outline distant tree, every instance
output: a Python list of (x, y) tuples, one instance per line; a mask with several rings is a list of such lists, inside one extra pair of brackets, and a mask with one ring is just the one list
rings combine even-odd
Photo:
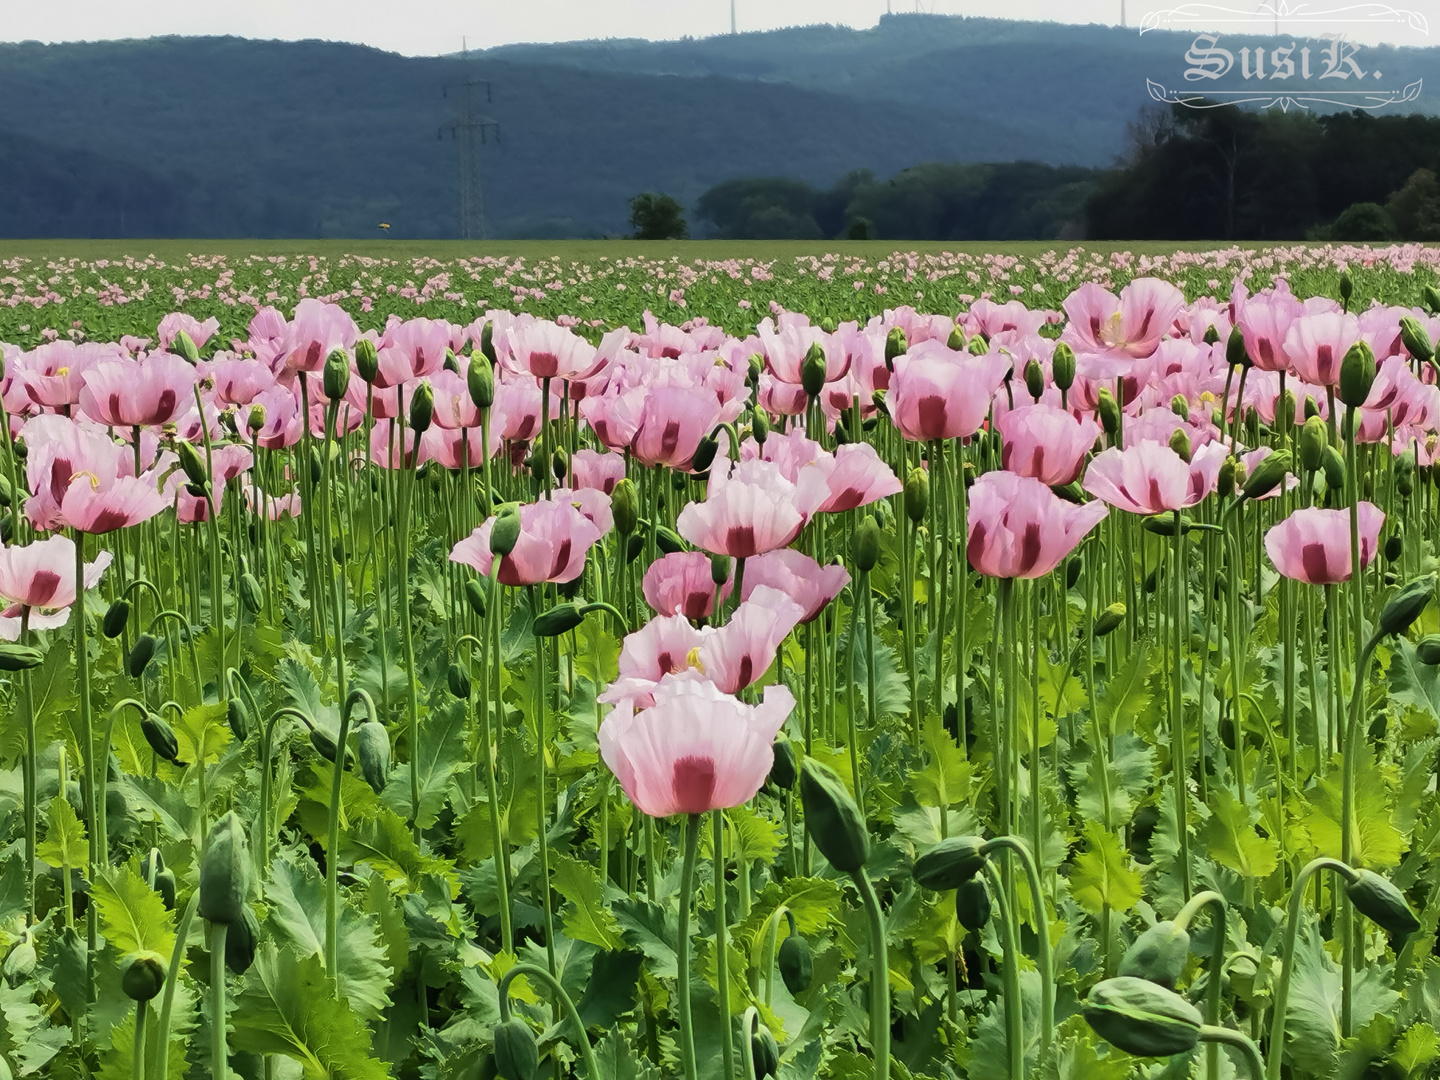
[(1413, 173), (1402, 188), (1391, 195), (1386, 205), (1400, 238), (1408, 240), (1434, 241), (1440, 238), (1440, 181), (1431, 169), (1421, 168)]
[(687, 239), (689, 235), (681, 204), (667, 194), (646, 192), (636, 196), (630, 200), (630, 224), (634, 230), (633, 238), (643, 240)]
[(874, 238), (874, 225), (868, 218), (858, 217), (852, 220), (848, 228), (847, 237), (851, 240), (869, 240)]
[(1382, 241), (1396, 239), (1395, 224), (1386, 208), (1374, 202), (1361, 202), (1353, 204), (1340, 214), (1328, 231), (1330, 239), (1346, 242)]

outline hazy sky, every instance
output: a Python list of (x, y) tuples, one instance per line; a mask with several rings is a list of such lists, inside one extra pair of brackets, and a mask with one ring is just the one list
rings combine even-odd
[[(414, 56), (458, 51), (463, 36), (473, 48), (517, 42), (616, 37), (672, 38), (727, 33), (730, 25), (730, 0), (37, 0), (0, 0), (0, 40), (72, 41), (165, 35), (233, 34), (258, 38), (319, 38), (364, 43)], [(735, 0), (741, 31), (829, 22), (869, 28), (886, 9), (886, 0)], [(924, 10), (948, 14), (1119, 23), (1122, 0), (920, 0)], [(1133, 25), (1145, 11), (1184, 6), (1212, 11), (1199, 21), (1221, 17), (1213, 13), (1226, 7), (1250, 12), (1276, 3), (1285, 11), (1356, 7), (1356, 0), (1191, 0), (1126, 0), (1127, 22)], [(1397, 4), (1428, 17), (1434, 39), (1403, 26), (1381, 30), (1378, 23), (1350, 36), (1412, 44), (1440, 43), (1440, 0), (1395, 0)], [(1308, 33), (1295, 16), (1283, 18), (1286, 33)], [(891, 0), (895, 11), (915, 10), (915, 0)]]

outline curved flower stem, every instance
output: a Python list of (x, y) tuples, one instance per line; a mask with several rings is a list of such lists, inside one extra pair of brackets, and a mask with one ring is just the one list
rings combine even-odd
[(327, 973), (334, 981), (336, 996), (340, 996), (338, 964), (338, 937), (337, 930), (338, 908), (339, 821), (342, 783), (346, 758), (350, 716), (356, 704), (364, 705), (369, 721), (376, 720), (374, 702), (365, 690), (357, 688), (350, 693), (341, 710), (332, 783), (328, 843), (326, 854), (326, 924), (325, 957)]
[(173, 948), (158, 1017), (155, 1058), (151, 1074), (156, 1080), (166, 1080), (168, 1071), (171, 1018), (176, 990), (185, 961), (190, 928), (198, 907), (199, 894), (197, 889), (192, 895), (178, 923), (176, 940)]
[[(484, 757), (486, 792), (490, 810), (492, 853), (496, 877), (501, 927), (501, 949), (513, 950), (513, 920), (506, 867), (508, 854), (498, 812), (499, 800), (496, 762), (492, 740), (489, 697), (482, 698), (480, 712), (480, 755)], [(489, 672), (490, 658), (485, 655), (483, 642), (468, 633), (457, 639), (456, 648), (468, 644), (482, 649), (482, 667)], [(490, 606), (486, 613), (487, 621), (494, 616), (494, 606), (499, 600), (492, 583)]]
[(1253, 1080), (1263, 1080), (1265, 1073), (1264, 1065), (1258, 1048), (1254, 1041), (1240, 1032), (1232, 1029), (1207, 1023), (1200, 1028), (1200, 1040), (1208, 1044), (1207, 1050), (1218, 1050), (1218, 1044), (1224, 1044), (1238, 1049), (1244, 1057)]
[(984, 869), (999, 906), (1002, 955), (1002, 977), (1008, 1070), (1008, 1080), (1024, 1080), (1024, 1067), (1023, 1007), (1019, 976), (1017, 936), (1014, 923), (1014, 911), (1001, 879), (992, 862), (986, 860)]
[[(1174, 920), (1177, 927), (1184, 930), (1203, 907), (1210, 906), (1212, 910), (1212, 928), (1214, 937), (1209, 964), (1205, 1015), (1207, 1024), (1219, 1026), (1221, 1005), (1221, 971), (1224, 961), (1228, 910), (1224, 896), (1212, 890), (1206, 890), (1197, 894), (1188, 901)], [(1207, 1047), (1206, 1072), (1207, 1080), (1219, 1080), (1218, 1046), (1211, 1045)]]
[(759, 996), (759, 985), (762, 972), (765, 982), (763, 1001), (767, 1008), (771, 1007), (774, 967), (779, 936), (779, 924), (782, 917), (788, 922), (788, 934), (794, 936), (797, 932), (794, 915), (786, 905), (780, 904), (767, 919), (756, 938), (756, 947), (763, 944), (764, 949), (756, 963), (752, 949), (753, 966), (751, 984), (752, 996)]
[[(539, 671), (535, 727), (536, 731), (536, 755), (537, 775), (535, 783), (536, 809), (538, 827), (539, 887), (546, 938), (547, 963), (552, 975), (556, 972), (554, 920), (550, 889), (550, 869), (547, 812), (547, 770), (546, 721), (549, 694), (548, 641), (537, 638), (535, 645)], [(532, 617), (538, 610), (536, 603), (537, 593), (534, 586), (529, 586), (529, 592)]]
[(750, 1080), (756, 1076), (756, 1071), (752, 1043), (754, 1032), (758, 1030), (759, 1018), (758, 1011), (755, 1006), (749, 1006), (742, 1017), (741, 1041), (742, 1051), (743, 1074), (744, 1080)]
[(725, 1080), (734, 1080), (735, 1073), (733, 1027), (730, 1006), (730, 996), (725, 885), (724, 824), (724, 810), (716, 809), (711, 812), (715, 896), (714, 901), (717, 979), (721, 1019), (722, 1057)]
[[(1031, 891), (1035, 914), (1038, 953), (1037, 964), (1041, 980), (1041, 1024), (1040, 1045), (1042, 1052), (1048, 1048), (1055, 1024), (1054, 1013), (1055, 994), (1052, 950), (1041, 880), (1033, 855), (1023, 841), (1014, 836), (1000, 836), (987, 841), (981, 848), (982, 856), (1003, 850), (1013, 853), (1022, 864)], [(1011, 917), (1018, 926), (1019, 914), (1017, 910), (1011, 912)]]
[(867, 872), (862, 866), (851, 874), (868, 916), (871, 945), (871, 971), (870, 984), (871, 1025), (870, 1038), (875, 1067), (874, 1074), (875, 1080), (888, 1080), (890, 1069), (890, 995), (887, 934), (884, 915)]
[(698, 1074), (691, 1013), (690, 970), (690, 942), (689, 929), (693, 890), (693, 881), (702, 816), (698, 814), (689, 814), (685, 823), (685, 842), (680, 883), (680, 904), (678, 922), (677, 961), (677, 1008), (681, 1057), (685, 1080), (698, 1080)]
[(1182, 514), (1177, 509), (1174, 513), (1173, 622), (1173, 649), (1171, 720), (1171, 762), (1183, 897), (1188, 901), (1193, 892), (1188, 830), (1188, 752), (1184, 714), (1181, 667), (1185, 648), (1187, 609), (1184, 534), (1181, 525)]
[(203, 680), (194, 641), (195, 636), (189, 620), (179, 610), (167, 609), (159, 612), (153, 617), (147, 628), (147, 633), (153, 634), (157, 626), (166, 620), (172, 620), (179, 623), (184, 633), (191, 662), (192, 672), (197, 698), (203, 699)]
[(1294, 878), (1287, 908), (1287, 920), (1281, 955), (1281, 970), (1273, 1001), (1270, 1039), (1265, 1063), (1267, 1080), (1279, 1080), (1283, 1053), (1286, 1011), (1294, 963), (1294, 953), (1306, 885), (1312, 876), (1321, 870), (1328, 869), (1351, 881), (1359, 877), (1346, 863), (1321, 856), (1306, 864)]
[(576, 1032), (587, 1077), (591, 1080), (601, 1080), (602, 1074), (596, 1061), (585, 1026), (572, 999), (558, 980), (550, 973), (537, 965), (522, 962), (508, 969), (498, 983), (499, 1008), (502, 1022), (509, 1018), (509, 986), (517, 976), (534, 977), (547, 984), (571, 1020)]
[(284, 716), (294, 717), (308, 726), (310, 722), (309, 718), (297, 708), (285, 706), (272, 713), (268, 721), (262, 721), (260, 748), (260, 815), (259, 826), (260, 836), (258, 865), (262, 873), (269, 868), (272, 832), (273, 795), (272, 791), (271, 764), (274, 748), (274, 733), (277, 722)]
[(143, 702), (133, 698), (127, 698), (117, 702), (111, 709), (104, 729), (101, 749), (103, 766), (98, 772), (98, 790), (96, 794), (96, 820), (95, 831), (91, 834), (92, 850), (98, 847), (96, 865), (107, 868), (110, 864), (108, 846), (108, 827), (106, 809), (106, 801), (108, 782), (108, 763), (114, 726), (121, 712), (127, 707), (135, 708), (143, 717), (147, 711)]

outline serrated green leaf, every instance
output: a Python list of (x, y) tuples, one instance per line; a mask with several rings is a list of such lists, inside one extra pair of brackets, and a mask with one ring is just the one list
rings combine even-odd
[(268, 941), (260, 943), (253, 965), (244, 978), (231, 1016), (233, 1048), (263, 1054), (282, 1054), (298, 1062), (306, 1080), (385, 1080), (387, 1073), (384, 1064), (372, 1055), (369, 1034), (324, 972), (319, 956), (301, 957)]
[(1151, 695), (1147, 681), (1153, 669), (1153, 655), (1144, 641), (1133, 646), (1130, 654), (1113, 677), (1108, 679), (1097, 704), (1102, 730), (1112, 737), (1130, 730), (1150, 703)]
[[(1361, 745), (1355, 766), (1355, 831), (1351, 841), (1355, 864), (1376, 869), (1386, 869), (1399, 864), (1405, 842), (1394, 824), (1394, 799), (1387, 776), (1376, 764), (1372, 748)], [(1317, 854), (1339, 859), (1342, 851), (1343, 772), (1338, 768), (1316, 783), (1310, 794), (1311, 808), (1305, 819), (1305, 825)]]
[(89, 846), (84, 827), (74, 810), (63, 796), (55, 796), (50, 802), (47, 811), (47, 827), (45, 839), (36, 846), (36, 857), (47, 865), (56, 868), (66, 867), (86, 872), (89, 858)]
[(1417, 1077), (1424, 1074), (1430, 1065), (1440, 1058), (1440, 1037), (1430, 1024), (1424, 1021), (1410, 1025), (1396, 1042), (1391, 1057), (1391, 1064), (1401, 1070), (1405, 1077)]
[(173, 727), (179, 750), (178, 755), (179, 761), (194, 765), (199, 763), (212, 764), (219, 761), (225, 749), (233, 739), (227, 723), (227, 707), (224, 701), (192, 707), (179, 717)]
[(769, 863), (779, 854), (783, 844), (780, 828), (776, 822), (741, 805), (724, 812), (731, 829), (727, 831), (727, 845), (730, 859), (738, 861)]
[(1273, 873), (1278, 863), (1278, 845), (1273, 838), (1259, 836), (1254, 827), (1255, 814), (1248, 811), (1228, 789), (1216, 788), (1210, 802), (1212, 813), (1201, 834), (1210, 857), (1224, 866), (1247, 878), (1264, 878)]
[(1142, 897), (1141, 874), (1134, 868), (1132, 858), (1121, 846), (1116, 836), (1096, 823), (1087, 823), (1084, 830), (1088, 849), (1077, 856), (1070, 880), (1072, 895), (1084, 910), (1097, 917), (1107, 908), (1119, 912), (1129, 911)]
[[(465, 749), (467, 703), (453, 699), (441, 707), (430, 710), (419, 722), (418, 778), (419, 782), (419, 827), (423, 831), (431, 827), (446, 804), (451, 778), (460, 770), (470, 765)], [(410, 784), (406, 782), (389, 784), (382, 797), (385, 804), (408, 821), (412, 817)]]
[(916, 799), (924, 806), (947, 807), (959, 802), (968, 802), (972, 795), (975, 769), (938, 718), (932, 716), (927, 722), (922, 735), (922, 747), (927, 757), (925, 767), (912, 773), (911, 783)]
[(566, 936), (578, 941), (584, 941), (610, 951), (623, 949), (624, 944), (619, 925), (605, 904), (603, 884), (595, 870), (588, 864), (564, 855), (553, 855), (551, 861), (551, 884), (571, 905), (563, 915), (563, 924)]
[(639, 952), (627, 950), (615, 952), (596, 952), (585, 992), (577, 1003), (577, 1010), (586, 1028), (613, 1029), (619, 1019), (635, 1007), (635, 990), (643, 958)]
[(161, 898), (132, 867), (127, 865), (100, 870), (92, 889), (92, 897), (97, 907), (102, 930), (108, 942), (122, 954), (145, 950), (153, 951), (168, 959), (173, 949), (175, 939), (174, 914), (166, 909)]

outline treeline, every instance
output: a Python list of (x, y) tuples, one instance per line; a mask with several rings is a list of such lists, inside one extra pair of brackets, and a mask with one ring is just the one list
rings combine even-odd
[(1324, 114), (1246, 111), (1233, 106), (1200, 109), (1178, 106), (1148, 110), (1131, 126), (1128, 150), (1120, 168), (1104, 175), (1086, 205), (1087, 234), (1095, 239), (1235, 239), (1440, 240), (1440, 116), (1372, 114), (1364, 111)]
[(717, 237), (739, 239), (823, 239), (986, 240), (1079, 238), (1083, 233), (1084, 206), (1104, 174), (1082, 167), (1054, 167), (1029, 161), (1000, 164), (927, 163), (907, 169), (884, 181), (868, 170), (851, 171), (829, 190), (784, 177), (733, 179), (707, 190), (692, 207), (692, 218)]

